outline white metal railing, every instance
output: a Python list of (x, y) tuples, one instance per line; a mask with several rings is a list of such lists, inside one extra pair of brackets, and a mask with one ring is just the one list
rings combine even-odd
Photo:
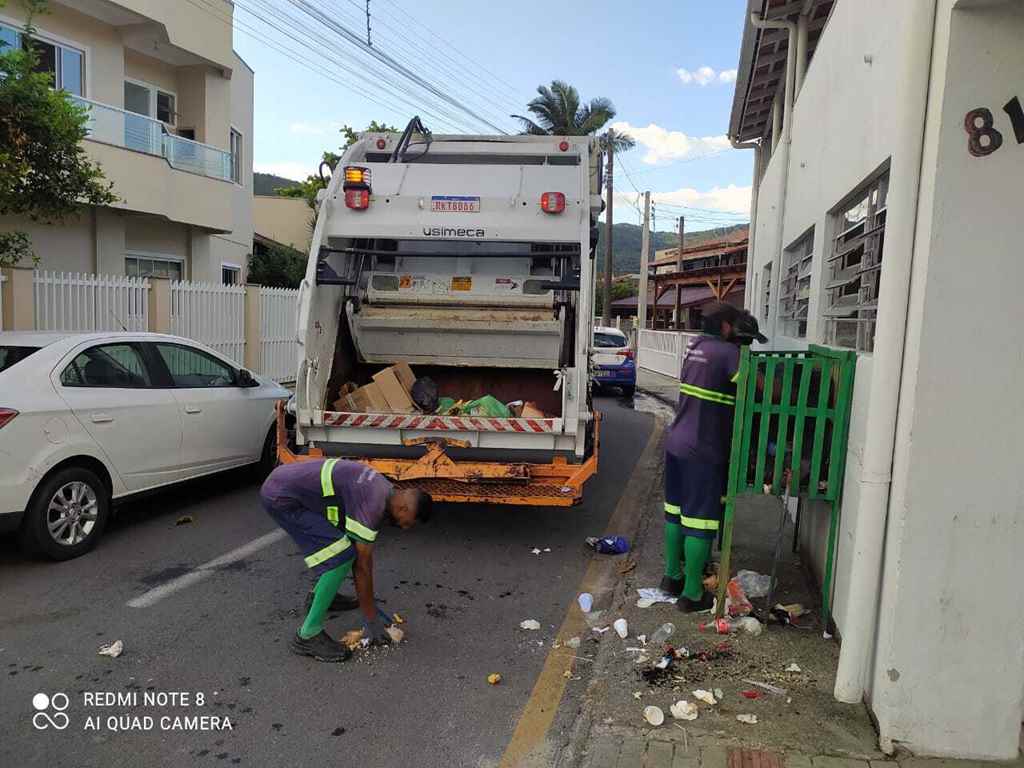
[(60, 331), (146, 331), (148, 327), (148, 280), (140, 278), (43, 271), (36, 271), (33, 278), (35, 330)]
[(658, 331), (647, 329), (638, 329), (637, 362), (638, 366), (664, 375), (675, 377), (679, 375), (689, 340), (698, 334), (670, 331)]
[(3, 296), (4, 292), (3, 289), (3, 285), (6, 280), (6, 276), (0, 273), (0, 331), (4, 330), (3, 325)]
[(296, 341), (296, 306), (298, 299), (298, 290), (291, 289), (262, 287), (260, 291), (260, 315), (261, 373), (278, 381), (294, 381), (296, 374), (299, 347)]
[(97, 141), (165, 158), (172, 167), (217, 179), (230, 180), (232, 171), (231, 154), (218, 148), (167, 133), (161, 122), (150, 117), (77, 96), (71, 95), (72, 101), (86, 109), (88, 138)]
[(171, 281), (171, 330), (173, 334), (200, 341), (240, 364), (244, 361), (245, 343), (245, 286)]

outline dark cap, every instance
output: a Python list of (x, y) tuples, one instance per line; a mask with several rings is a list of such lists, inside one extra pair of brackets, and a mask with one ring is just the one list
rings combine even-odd
[(760, 332), (757, 319), (747, 310), (742, 310), (739, 314), (734, 323), (734, 333), (738, 340), (755, 340), (761, 343), (768, 343), (768, 338)]
[(741, 312), (734, 306), (730, 304), (721, 302), (716, 302), (711, 304), (704, 310), (702, 318), (703, 330), (707, 333), (717, 335), (721, 335), (721, 327), (722, 323), (728, 323), (734, 326)]

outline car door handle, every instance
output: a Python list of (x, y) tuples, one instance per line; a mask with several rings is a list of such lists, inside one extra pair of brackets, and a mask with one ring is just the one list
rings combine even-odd
[(184, 409), (186, 413), (193, 414), (198, 414), (202, 412), (201, 407), (196, 405), (186, 405)]
[(109, 414), (101, 412), (94, 412), (90, 414), (91, 422), (98, 424), (107, 423), (112, 423), (115, 419)]

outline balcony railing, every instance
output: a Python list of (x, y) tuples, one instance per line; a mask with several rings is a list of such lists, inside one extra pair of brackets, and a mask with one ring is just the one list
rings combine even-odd
[(76, 96), (69, 96), (73, 101), (87, 110), (88, 116), (86, 126), (89, 139), (164, 158), (174, 168), (222, 180), (232, 180), (232, 159), (230, 153), (212, 146), (169, 134), (161, 122), (149, 117)]

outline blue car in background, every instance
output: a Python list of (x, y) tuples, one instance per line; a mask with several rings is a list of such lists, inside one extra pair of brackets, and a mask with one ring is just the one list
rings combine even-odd
[(592, 354), (593, 383), (598, 386), (618, 386), (626, 397), (630, 397), (634, 394), (636, 386), (636, 369), (634, 353), (625, 334), (616, 328), (596, 326), (594, 330), (594, 339)]

